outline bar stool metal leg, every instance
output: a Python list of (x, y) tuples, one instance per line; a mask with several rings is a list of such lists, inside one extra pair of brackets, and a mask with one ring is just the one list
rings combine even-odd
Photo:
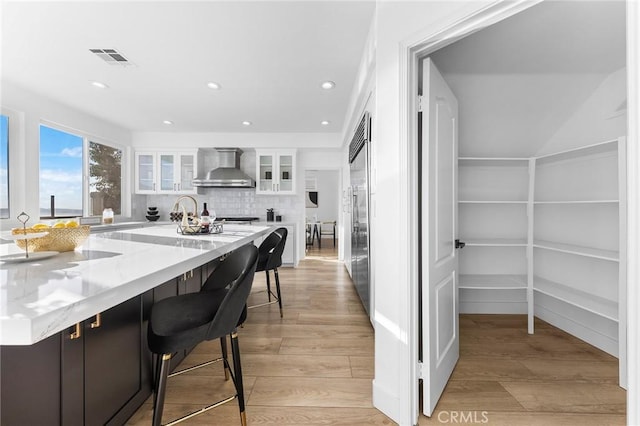
[(280, 286), (278, 269), (276, 268), (275, 267), (274, 272), (276, 283), (276, 290), (280, 313), (280, 317), (283, 318), (283, 311), (281, 297), (281, 293)]
[(242, 426), (247, 426), (245, 407), (244, 392), (239, 347), (237, 331), (234, 331), (231, 335), (231, 340), (232, 352), (234, 367), (234, 372), (233, 376), (236, 389), (239, 407)]
[(267, 270), (265, 271), (266, 277), (266, 282), (268, 298), (268, 301), (271, 302), (271, 298), (272, 292), (271, 294), (270, 280), (269, 271)]
[(155, 384), (153, 419), (152, 426), (161, 426), (162, 416), (166, 391), (167, 380), (170, 367), (171, 354), (163, 354), (159, 360), (158, 358), (157, 380)]
[(228, 361), (228, 357), (227, 340), (226, 336), (224, 336), (220, 338), (221, 349), (223, 361), (223, 365), (225, 376), (225, 381), (228, 381), (230, 377), (229, 365)]

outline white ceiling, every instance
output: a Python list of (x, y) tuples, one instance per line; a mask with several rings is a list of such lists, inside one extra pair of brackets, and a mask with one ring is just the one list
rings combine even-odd
[[(196, 1), (24, 2), (2, 0), (1, 80), (19, 85), (133, 131), (230, 132), (340, 132), (375, 7), (375, 1)], [(126, 67), (109, 65), (90, 52), (91, 48), (115, 48), (135, 65)], [(324, 80), (333, 80), (337, 86), (328, 92), (319, 87)], [(205, 85), (212, 80), (223, 87), (215, 92)], [(108, 85), (109, 89), (96, 89), (90, 81), (99, 81)], [(240, 123), (248, 119), (254, 125), (247, 127)], [(163, 120), (173, 120), (173, 126), (162, 124)], [(321, 120), (331, 121), (328, 126), (321, 126)]]
[(438, 59), (438, 67), (442, 73), (469, 74), (541, 74), (564, 73), (583, 74), (594, 73), (607, 74), (624, 66), (626, 62), (626, 51), (625, 0), (546, 0), (524, 11), (461, 40), (439, 51), (433, 56)]
[(599, 122), (593, 116), (589, 127), (592, 131), (585, 139), (566, 141), (572, 143), (593, 143), (614, 124), (610, 117), (618, 116), (626, 103), (626, 90), (624, 83), (615, 85), (609, 80), (613, 74), (625, 76), (626, 54), (625, 2), (620, 0), (597, 1), (593, 0), (547, 0), (503, 21), (456, 42), (434, 53), (431, 57), (458, 99), (460, 107), (460, 154), (470, 156), (531, 156), (541, 151), (583, 108), (587, 108), (592, 97), (607, 91), (607, 96), (598, 99)]
[[(341, 132), (356, 73), (375, 8), (375, 0), (355, 1), (300, 0), (286, 1), (102, 1), (1, 1), (1, 81), (12, 82), (133, 131), (223, 132)], [(493, 74), (607, 74), (625, 65), (624, 1), (552, 0), (540, 4), (439, 51), (433, 56), (444, 75)], [(135, 65), (126, 67), (108, 65), (89, 51), (93, 48), (116, 48)], [(320, 88), (321, 81), (334, 80), (337, 88), (327, 92)], [(215, 92), (205, 86), (208, 81), (220, 82), (222, 89)], [(110, 85), (106, 90), (97, 89), (89, 83), (96, 80)], [(254, 123), (248, 128), (241, 124), (245, 119)], [(163, 119), (175, 122), (172, 126), (162, 124)], [(331, 121), (329, 126), (321, 126), (322, 119)]]

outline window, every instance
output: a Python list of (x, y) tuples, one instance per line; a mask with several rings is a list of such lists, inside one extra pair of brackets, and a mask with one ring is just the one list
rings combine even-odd
[(8, 145), (9, 129), (8, 131), (9, 118), (5, 115), (0, 115), (0, 219), (4, 219), (9, 218), (9, 165), (8, 156), (9, 150)]
[(95, 142), (89, 142), (89, 165), (90, 187), (90, 215), (97, 215), (102, 213), (103, 208), (107, 207), (112, 208), (115, 214), (121, 214), (121, 202), (122, 150)]
[(83, 138), (79, 136), (41, 125), (40, 133), (40, 217), (64, 217), (83, 216)]
[[(108, 145), (88, 140), (84, 137), (42, 125), (40, 129), (40, 215), (44, 218), (59, 218), (101, 214), (104, 207), (111, 207), (116, 214), (121, 214), (122, 150)], [(82, 177), (86, 175), (90, 176), (87, 182)]]

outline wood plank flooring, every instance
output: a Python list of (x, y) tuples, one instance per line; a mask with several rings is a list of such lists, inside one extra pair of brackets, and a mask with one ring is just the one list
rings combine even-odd
[(626, 392), (618, 386), (618, 359), (536, 318), (536, 332), (532, 335), (527, 334), (527, 318), (523, 315), (460, 315), (460, 359), (431, 419), (421, 415), (418, 425), (451, 424), (528, 425), (624, 425), (626, 421)]
[[(390, 425), (396, 424), (372, 406), (371, 383), (373, 376), (374, 337), (372, 328), (343, 265), (336, 260), (337, 253), (329, 242), (320, 250), (312, 247), (297, 269), (280, 268), (280, 275), (284, 306), (284, 319), (280, 318), (277, 304), (250, 310), (248, 320), (239, 332), (246, 397), (248, 424), (253, 425)], [(575, 338), (539, 320), (535, 336), (526, 334), (526, 316), (465, 315), (460, 318), (461, 358), (432, 418), (420, 416), (419, 425), (444, 424), (469, 424), (480, 422), (493, 425), (612, 425), (625, 423), (625, 392), (617, 386), (617, 360)], [(175, 418), (234, 391), (232, 383), (225, 382), (221, 365), (213, 365), (169, 380), (164, 421)], [(235, 401), (182, 423), (186, 425), (240, 425), (238, 409)], [(201, 343), (183, 362), (183, 366), (194, 365), (220, 353), (218, 341)], [(151, 403), (149, 399), (129, 421), (130, 426), (151, 424)], [(250, 304), (266, 300), (264, 273), (256, 275)]]

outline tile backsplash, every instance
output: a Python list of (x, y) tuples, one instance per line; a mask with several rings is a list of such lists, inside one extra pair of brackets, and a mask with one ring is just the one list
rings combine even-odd
[[(304, 213), (303, 199), (295, 195), (288, 196), (276, 195), (257, 195), (254, 188), (246, 189), (216, 188), (198, 188), (198, 194), (190, 195), (198, 201), (198, 216), (201, 212), (205, 201), (210, 212), (214, 211), (218, 217), (229, 216), (255, 216), (266, 221), (266, 213), (268, 208), (273, 208), (276, 215), (283, 215), (283, 221), (296, 221), (302, 217)], [(145, 220), (146, 211), (147, 207), (157, 207), (160, 214), (160, 220), (167, 221), (176, 201), (181, 195), (134, 195), (133, 200), (133, 213), (134, 219)], [(185, 199), (182, 203), (189, 212), (193, 210), (191, 200)]]

